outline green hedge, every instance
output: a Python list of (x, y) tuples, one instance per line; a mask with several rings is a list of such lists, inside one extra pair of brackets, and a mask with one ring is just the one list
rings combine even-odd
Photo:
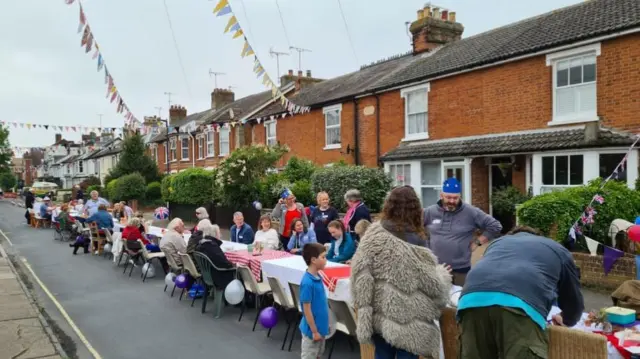
[(260, 185), (260, 193), (259, 200), (264, 208), (271, 208), (277, 203), (281, 193), (283, 192), (285, 188), (291, 188), (293, 185), (285, 176), (283, 173), (271, 173), (261, 180)]
[(105, 196), (112, 202), (119, 201), (120, 199), (116, 197), (116, 191), (117, 179), (111, 179), (107, 184), (105, 192)]
[(311, 161), (292, 156), (288, 161), (283, 171), (283, 175), (292, 183), (299, 181), (310, 181), (312, 176), (316, 170), (315, 164)]
[(361, 166), (342, 165), (319, 169), (312, 175), (312, 189), (313, 193), (324, 191), (328, 192), (333, 206), (342, 211), (346, 211), (346, 204), (344, 200), (344, 194), (351, 189), (358, 189), (361, 193), (365, 203), (369, 208), (372, 213), (380, 211), (386, 195), (391, 189), (392, 180), (382, 169), (376, 168), (369, 168)]
[(625, 182), (609, 181), (604, 188), (600, 191), (601, 178), (592, 181), (587, 185), (541, 195), (534, 197), (521, 205), (518, 211), (518, 216), (520, 224), (536, 228), (549, 235), (554, 225), (557, 225), (557, 230), (554, 240), (561, 242), (567, 240), (569, 231), (574, 222), (579, 219), (583, 211), (595, 195), (599, 194), (604, 197), (604, 204), (595, 203), (593, 207), (597, 213), (594, 215), (595, 223), (585, 229), (586, 235), (601, 243), (611, 245), (608, 233), (611, 222), (615, 219), (620, 218), (633, 222), (640, 213), (640, 192), (628, 188)]
[(147, 185), (146, 192), (146, 200), (150, 201), (155, 200), (161, 199), (162, 198), (161, 189), (161, 183), (156, 181), (157, 182), (152, 182)]
[(96, 191), (100, 194), (104, 196), (103, 192), (103, 188), (99, 185), (91, 185), (86, 188), (87, 195), (88, 194), (95, 190)]
[(127, 175), (121, 177), (116, 180), (115, 189), (115, 197), (119, 200), (144, 200), (147, 188), (144, 177), (138, 172)]
[(160, 190), (162, 199), (168, 202), (172, 202), (182, 204), (187, 204), (202, 205), (211, 201), (214, 199), (215, 185), (215, 171), (210, 171), (200, 168), (190, 168), (173, 175), (165, 177), (162, 181)]
[(290, 189), (295, 195), (297, 201), (307, 206), (312, 205), (316, 205), (316, 199), (313, 191), (311, 182), (307, 180), (299, 180), (292, 185)]

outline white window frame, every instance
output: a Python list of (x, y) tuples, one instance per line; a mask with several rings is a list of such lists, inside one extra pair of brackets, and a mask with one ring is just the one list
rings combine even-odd
[(198, 159), (203, 159), (205, 156), (205, 135), (198, 135), (197, 138), (198, 155)]
[[(323, 108), (323, 113), (325, 125), (325, 145), (324, 150), (339, 149), (341, 148), (341, 122), (342, 104), (338, 104), (336, 105), (328, 106)], [(327, 140), (328, 140), (327, 132), (331, 129), (335, 129), (337, 128), (340, 134), (339, 138), (340, 142), (335, 144), (328, 144)], [(332, 112), (338, 112), (338, 124), (329, 126), (327, 120), (327, 114)]]
[[(426, 83), (402, 89), (400, 92), (401, 97), (404, 99), (404, 128), (405, 136), (402, 141), (424, 140), (429, 138), (429, 103), (430, 83)], [(427, 99), (426, 104), (426, 111), (427, 121), (426, 132), (419, 133), (409, 134), (409, 128), (408, 124), (409, 116), (409, 102), (408, 100), (409, 96), (418, 92), (422, 92), (426, 90)]]
[[(229, 128), (221, 127), (219, 133), (218, 132), (219, 146), (219, 157), (223, 157), (229, 155), (230, 149), (230, 130)], [(223, 143), (227, 145), (223, 148)], [(223, 150), (226, 149), (226, 152)]]
[[(268, 146), (273, 146), (277, 145), (277, 121), (274, 120), (264, 121), (265, 133), (265, 144)], [(270, 133), (269, 128), (272, 127), (273, 132), (272, 136), (269, 136)]]
[[(597, 70), (598, 68), (597, 57), (601, 55), (601, 43), (596, 43), (546, 55), (546, 65), (552, 67), (552, 118), (548, 125), (553, 126), (579, 123), (599, 121), (597, 105), (597, 89), (598, 81)], [(557, 70), (558, 64), (564, 61), (586, 56), (593, 56), (594, 54), (596, 58), (596, 77), (595, 81), (596, 91), (596, 109), (592, 112), (577, 112), (573, 114), (562, 116), (556, 116), (557, 96)]]
[[(583, 185), (587, 183), (586, 176), (586, 163), (587, 158), (581, 153), (548, 153), (546, 154), (541, 154), (540, 157), (539, 169), (541, 178), (539, 190), (542, 194), (542, 188), (549, 188), (551, 191), (564, 189)], [(583, 162), (582, 175), (583, 179), (582, 183), (574, 184), (570, 184), (571, 164), (570, 156), (578, 156), (583, 155)], [(545, 184), (542, 182), (543, 164), (543, 159), (549, 157), (554, 157), (554, 184)], [(567, 157), (568, 164), (567, 165), (567, 185), (560, 184), (556, 184), (556, 163), (558, 157)]]
[(173, 137), (169, 139), (169, 146), (170, 162), (176, 162), (177, 160), (177, 137)]
[(155, 144), (151, 146), (152, 150), (153, 158), (156, 163), (158, 162), (158, 148), (157, 144)]
[[(190, 159), (189, 142), (190, 138), (186, 136), (182, 136), (180, 139), (181, 161), (189, 161)], [(187, 144), (186, 149), (184, 145), (185, 139)], [(185, 157), (185, 148), (187, 156)]]
[[(205, 152), (205, 156), (206, 158), (210, 158), (215, 156), (215, 134), (213, 130), (209, 129), (209, 130), (205, 132), (205, 142), (204, 140), (206, 147)], [(209, 151), (209, 146), (212, 146), (210, 147), (211, 151)]]
[(84, 171), (84, 164), (82, 160), (81, 160), (79, 161), (78, 162), (78, 173), (83, 173)]
[[(396, 172), (395, 178), (391, 176), (392, 182), (392, 186), (396, 187), (397, 186), (411, 185), (413, 176), (412, 175), (412, 166), (410, 162), (395, 162), (389, 164), (387, 174), (391, 175), (392, 168), (395, 168)], [(397, 170), (400, 166), (403, 170), (403, 180), (399, 184), (397, 177)], [(408, 166), (409, 178), (409, 182), (406, 182), (406, 175), (407, 171), (406, 167)]]

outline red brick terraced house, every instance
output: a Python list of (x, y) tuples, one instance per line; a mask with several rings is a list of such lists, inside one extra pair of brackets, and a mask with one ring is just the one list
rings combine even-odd
[[(279, 103), (273, 103), (248, 118), (247, 126), (252, 126), (253, 143), (285, 143), (291, 148), (290, 154), (309, 159), (321, 165), (330, 165), (338, 161), (367, 166), (384, 166), (398, 185), (408, 184), (414, 187), (426, 205), (436, 202), (443, 179), (454, 176), (462, 181), (464, 200), (490, 212), (491, 194), (498, 188), (509, 185), (536, 194), (584, 184), (592, 179), (610, 174), (633, 142), (633, 134), (640, 128), (640, 0), (591, 0), (462, 39), (463, 26), (455, 21), (455, 13), (427, 8), (418, 10), (418, 19), (410, 25), (414, 46), (410, 53), (363, 67), (358, 71), (302, 88), (290, 97), (295, 103), (312, 107), (309, 113), (281, 118), (286, 113)], [(638, 153), (634, 149), (628, 158), (628, 164), (619, 175), (632, 187), (638, 177)]]

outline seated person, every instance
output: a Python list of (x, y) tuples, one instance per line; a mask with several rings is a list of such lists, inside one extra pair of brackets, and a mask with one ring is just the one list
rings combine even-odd
[[(220, 231), (217, 225), (212, 225), (208, 219), (198, 222), (198, 230), (203, 232), (203, 237), (199, 242), (195, 250), (205, 255), (213, 264), (217, 269), (228, 269), (234, 267), (232, 263), (227, 259), (221, 248), (222, 241), (215, 237), (220, 235)], [(231, 271), (215, 273), (214, 276), (215, 284), (220, 288), (225, 288), (235, 277), (235, 272)]]
[(328, 224), (328, 230), (332, 237), (331, 246), (325, 258), (329, 261), (339, 263), (344, 263), (350, 260), (355, 253), (356, 247), (350, 233), (346, 232), (343, 222), (335, 219)]
[(264, 215), (260, 218), (259, 223), (258, 230), (255, 234), (254, 246), (259, 243), (262, 244), (263, 248), (268, 249), (278, 250), (280, 246), (280, 242), (278, 234), (276, 230), (271, 227), (271, 217), (268, 215)]
[(123, 229), (122, 234), (122, 240), (134, 241), (141, 240), (145, 246), (150, 243), (142, 234), (139, 228), (140, 226), (140, 221), (137, 217), (133, 217), (128, 221), (127, 226)]
[(83, 213), (84, 209), (84, 203), (83, 199), (78, 199), (74, 207), (75, 211), (79, 213)]
[[(206, 226), (210, 226), (212, 225), (209, 219), (201, 219), (198, 223), (194, 228), (195, 230), (190, 237), (187, 246), (187, 254), (191, 254), (195, 251), (198, 244), (204, 237), (203, 231), (199, 230), (201, 225)], [(213, 237), (220, 239), (221, 236), (220, 231), (218, 226), (216, 225), (217, 230), (218, 231), (214, 233)]]
[(69, 216), (68, 211), (69, 207), (67, 204), (63, 204), (55, 219), (57, 223), (58, 221), (59, 230), (62, 231), (74, 232), (74, 222), (75, 222), (71, 216)]
[(40, 206), (39, 211), (39, 216), (44, 219), (47, 220), (51, 220), (52, 218), (51, 212), (52, 208), (50, 208), (51, 204), (49, 196), (44, 198), (44, 203)]
[(252, 228), (248, 224), (244, 222), (244, 217), (242, 212), (235, 212), (233, 216), (234, 225), (231, 226), (230, 231), (230, 238), (231, 242), (234, 242), (246, 244), (252, 244), (254, 240), (254, 233)]
[(132, 208), (128, 206), (126, 202), (125, 201), (121, 201), (120, 204), (125, 217), (128, 219), (134, 216), (134, 213)]
[(302, 249), (306, 244), (311, 243), (317, 243), (315, 232), (311, 229), (307, 228), (301, 218), (295, 218), (291, 224), (291, 236), (287, 245), (287, 249), (290, 253), (300, 255), (302, 254)]
[(109, 212), (108, 212), (105, 204), (100, 204), (98, 207), (98, 211), (86, 219), (87, 223), (95, 222), (97, 225), (99, 230), (108, 230), (113, 234), (113, 226), (114, 228), (113, 218)]
[(121, 204), (119, 203), (115, 203), (113, 208), (112, 215), (115, 221), (120, 222), (121, 222), (122, 218), (124, 218), (126, 217), (124, 211)]

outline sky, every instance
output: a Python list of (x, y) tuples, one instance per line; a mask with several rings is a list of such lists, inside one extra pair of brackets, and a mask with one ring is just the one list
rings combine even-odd
[[(186, 106), (188, 113), (199, 112), (210, 108), (210, 94), (215, 86), (209, 70), (226, 73), (218, 78), (218, 88), (232, 88), (238, 98), (266, 89), (254, 75), (252, 58), (240, 58), (243, 42), (223, 32), (229, 16), (217, 17), (211, 12), (218, 0), (77, 0), (70, 6), (63, 0), (6, 0), (0, 15), (0, 121), (69, 126), (100, 126), (100, 115), (103, 127), (123, 127), (124, 118), (105, 97), (107, 91), (102, 72), (97, 72), (97, 61), (80, 46), (81, 34), (77, 33), (79, 18), (78, 2), (82, 2), (88, 22), (120, 94), (138, 119), (160, 114), (166, 119), (169, 105), (165, 92), (172, 92), (171, 103)], [(357, 70), (360, 66), (410, 50), (410, 41), (404, 22), (416, 20), (416, 11), (424, 5), (425, 0), (229, 0), (250, 44), (272, 78), (278, 78), (277, 63), (269, 54), (271, 48), (280, 52), (290, 52), (289, 46), (311, 49), (302, 55), (302, 70), (311, 70), (314, 77), (330, 78)], [(464, 25), (466, 37), (581, 1), (577, 0), (541, 0), (524, 2), (503, 0), (439, 0), (433, 4), (457, 12), (457, 21)], [(10, 146), (44, 147), (54, 143), (55, 130), (16, 128), (10, 126)], [(290, 56), (280, 56), (280, 75), (291, 69), (299, 69), (298, 52), (292, 51)], [(64, 132), (63, 138), (79, 141), (80, 133)], [(341, 4), (346, 22), (346, 28), (340, 10)]]

